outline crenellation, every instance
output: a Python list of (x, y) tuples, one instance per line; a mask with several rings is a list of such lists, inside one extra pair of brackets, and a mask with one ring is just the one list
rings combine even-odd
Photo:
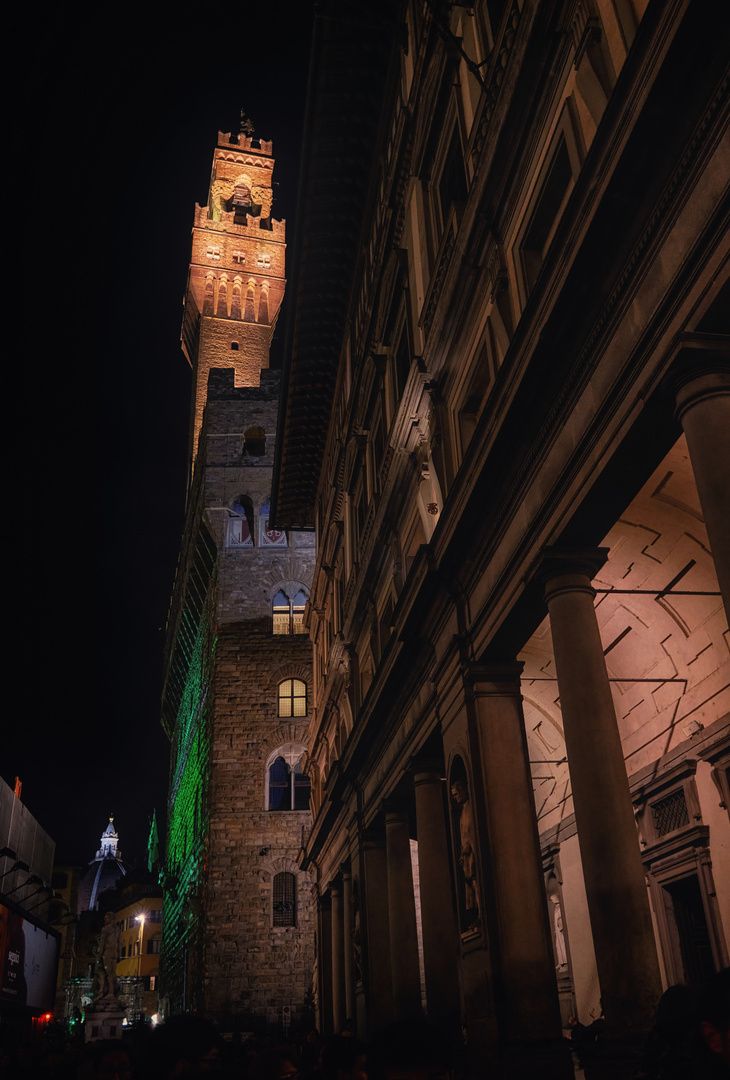
[(217, 157), (223, 150), (228, 151), (230, 146), (237, 146), (243, 151), (257, 151), (264, 155), (272, 156), (273, 151), (273, 141), (269, 141), (262, 139), (254, 139), (253, 137), (242, 132), (238, 135), (231, 136), (230, 132), (226, 133), (219, 131), (217, 139), (218, 145), (214, 153)]

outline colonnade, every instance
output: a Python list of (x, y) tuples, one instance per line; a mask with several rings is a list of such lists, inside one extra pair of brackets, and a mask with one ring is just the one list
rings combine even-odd
[[(659, 966), (626, 769), (595, 610), (592, 581), (605, 561), (606, 549), (574, 550), (547, 548), (532, 570), (542, 584), (549, 615), (579, 843), (596, 961), (609, 1033), (629, 1038), (650, 1028), (661, 991)], [(419, 1011), (421, 999), (416, 919), (409, 843), (413, 819), (418, 845), (423, 952), (428, 1017), (456, 1029), (465, 1016), (465, 936), (454, 895), (460, 853), (450, 851), (442, 759), (448, 760), (448, 747), (441, 760), (413, 759), (407, 778), (398, 777), (401, 802), (385, 801), (379, 827), (356, 839), (329, 890), (331, 916), (328, 928), (320, 919), (320, 934), (330, 932), (332, 1024), (337, 1031), (357, 1012), (356, 990), (362, 985), (369, 1031)], [(464, 710), (469, 714), (469, 750), (473, 787), (475, 831), (485, 911), (481, 913), (488, 943), (482, 954), (486, 980), (492, 984), (501, 1039), (515, 1045), (561, 1035), (554, 957), (548, 918), (520, 688), (521, 664), (514, 662), (461, 667)], [(671, 375), (678, 415), (685, 432), (726, 611), (730, 609), (730, 369), (727, 356), (700, 348), (684, 356)], [(355, 904), (353, 876), (359, 877)]]

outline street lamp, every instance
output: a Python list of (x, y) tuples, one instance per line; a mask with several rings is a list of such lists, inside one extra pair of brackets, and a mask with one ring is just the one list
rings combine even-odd
[[(140, 932), (138, 946), (138, 978), (141, 978), (141, 964), (143, 945), (144, 930), (146, 915), (143, 913), (135, 917), (135, 919), (140, 925)], [(144, 991), (142, 988), (140, 1004), (140, 1012), (144, 1013), (144, 1009), (143, 1005), (144, 999)]]

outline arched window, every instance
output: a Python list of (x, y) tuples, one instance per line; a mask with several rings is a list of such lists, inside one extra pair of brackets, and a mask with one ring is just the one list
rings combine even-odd
[(247, 456), (258, 457), (264, 456), (266, 452), (266, 437), (264, 429), (259, 426), (254, 426), (247, 429), (244, 434), (243, 447), (244, 452)]
[(301, 586), (291, 599), (282, 588), (277, 592), (272, 601), (273, 631), (274, 635), (302, 634), (307, 632), (304, 623), (304, 614), (309, 594)]
[(307, 690), (305, 681), (297, 679), (289, 679), (279, 683), (278, 698), (278, 717), (294, 717), (307, 715)]
[(280, 872), (275, 875), (273, 881), (273, 927), (279, 927), (296, 926), (296, 879), (294, 874), (289, 872)]
[(288, 763), (284, 756), (277, 756), (270, 765), (268, 773), (268, 811), (300, 811), (309, 809), (310, 789), (310, 780), (301, 770), (301, 757), (292, 764)]

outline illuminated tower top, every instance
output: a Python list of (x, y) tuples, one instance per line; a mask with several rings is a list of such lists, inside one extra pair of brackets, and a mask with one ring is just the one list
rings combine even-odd
[(191, 430), (191, 463), (194, 463), (206, 399), (209, 368), (234, 368), (236, 386), (259, 386), (261, 369), (269, 367), (269, 349), (285, 286), (285, 222), (272, 220), (272, 179), (274, 163), (272, 142), (252, 137), (250, 123), (245, 123), (239, 136), (219, 132), (213, 160), (208, 201), (205, 206), (196, 205), (192, 234), (192, 249), (182, 332), (182, 348), (196, 375)]
[(110, 816), (108, 824), (101, 836), (100, 847), (89, 864), (89, 868), (79, 883), (77, 902), (77, 913), (96, 909), (100, 895), (107, 890), (115, 887), (118, 880), (126, 875), (126, 871), (121, 852), (118, 848), (119, 837), (114, 825), (114, 817)]
[(106, 858), (118, 859), (121, 860), (121, 853), (118, 849), (118, 842), (119, 838), (113, 823), (115, 819), (111, 816), (108, 824), (101, 837), (100, 848), (97, 852), (94, 861)]

